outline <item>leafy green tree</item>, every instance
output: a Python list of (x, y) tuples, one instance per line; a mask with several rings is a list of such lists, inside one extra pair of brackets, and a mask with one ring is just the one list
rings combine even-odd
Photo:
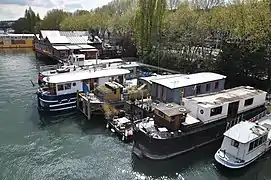
[(52, 10), (47, 12), (47, 13), (41, 23), (41, 29), (52, 30), (60, 30), (60, 25), (63, 20), (72, 13), (69, 13), (59, 9), (54, 9)]
[(135, 38), (138, 45), (138, 48), (140, 48), (143, 55), (144, 50), (145, 51), (150, 52), (152, 48), (152, 40), (158, 41), (156, 40), (160, 38), (159, 37), (161, 32), (161, 30), (163, 23), (163, 19), (165, 15), (166, 7), (166, 1), (164, 0), (139, 0), (138, 8), (136, 13), (135, 22), (135, 34), (136, 38)]
[(15, 31), (15, 33), (37, 33), (38, 29), (38, 23), (39, 25), (41, 20), (38, 14), (36, 15), (34, 11), (29, 7), (29, 8), (25, 10), (25, 12), (24, 17), (20, 18), (14, 23), (12, 27)]
[(27, 28), (26, 26), (26, 22), (27, 22), (25, 18), (21, 17), (23, 18), (20, 18), (13, 23), (12, 28), (13, 30), (14, 28), (15, 33), (23, 33), (24, 30), (25, 32)]

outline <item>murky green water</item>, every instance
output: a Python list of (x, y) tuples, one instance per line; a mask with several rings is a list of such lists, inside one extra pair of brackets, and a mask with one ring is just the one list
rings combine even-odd
[(195, 152), (170, 160), (157, 162), (145, 160), (139, 160), (131, 155), (131, 145), (122, 143), (118, 138), (106, 130), (102, 119), (95, 119), (91, 122), (87, 122), (84, 117), (79, 114), (63, 115), (53, 117), (49, 116), (44, 117), (39, 114), (36, 107), (36, 99), (35, 95), (36, 87), (33, 87), (30, 80), (36, 81), (38, 69), (40, 65), (44, 65), (44, 62), (36, 60), (34, 53), (26, 50), (0, 51), (0, 179), (15, 180), (31, 180), (70, 179), (72, 180), (97, 179), (105, 180), (154, 179), (222, 180), (226, 179), (259, 180), (271, 179), (271, 171), (269, 170), (271, 166), (271, 155), (266, 156), (250, 166), (242, 170), (232, 171), (217, 166), (213, 158), (214, 153), (218, 147), (219, 143), (203, 148), (199, 149)]

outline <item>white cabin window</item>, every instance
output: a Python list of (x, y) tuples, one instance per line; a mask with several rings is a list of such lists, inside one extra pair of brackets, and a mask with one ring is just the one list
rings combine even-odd
[(253, 104), (253, 98), (252, 98), (245, 100), (244, 106), (248, 106)]
[(66, 91), (67, 90), (71, 89), (71, 83), (68, 83), (64, 85)]
[(262, 137), (255, 140), (250, 143), (249, 148), (249, 152), (256, 148), (257, 147), (265, 142), (266, 142), (267, 138), (267, 135), (266, 135), (262, 136)]
[(211, 109), (210, 116), (214, 116), (222, 113), (222, 106), (218, 106), (220, 107), (213, 108)]
[(59, 85), (57, 85), (58, 92), (59, 91), (60, 91), (64, 90), (64, 86), (61, 84)]
[(235, 140), (232, 140), (231, 143), (231, 145), (237, 148), (238, 148), (239, 144), (239, 142)]

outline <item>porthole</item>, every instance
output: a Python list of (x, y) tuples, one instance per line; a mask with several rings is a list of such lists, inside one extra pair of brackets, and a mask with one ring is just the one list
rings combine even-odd
[(74, 86), (76, 86), (76, 83), (71, 84)]
[(200, 113), (203, 114), (204, 114), (204, 112), (201, 108)]

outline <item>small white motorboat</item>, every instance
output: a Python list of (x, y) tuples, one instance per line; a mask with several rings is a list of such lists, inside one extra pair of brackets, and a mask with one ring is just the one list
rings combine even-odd
[(126, 117), (121, 117), (119, 118), (114, 118), (111, 120), (109, 120), (106, 126), (109, 129), (114, 133), (115, 133), (119, 136), (120, 136), (122, 141), (127, 141), (132, 140), (133, 134), (133, 129), (132, 122)]
[(229, 129), (224, 133), (224, 138), (220, 149), (216, 153), (214, 157), (216, 161), (220, 164), (224, 166), (232, 169), (236, 169), (244, 167), (258, 159), (261, 156), (270, 149), (271, 139), (271, 116), (269, 115), (260, 119), (256, 122), (242, 121)]

